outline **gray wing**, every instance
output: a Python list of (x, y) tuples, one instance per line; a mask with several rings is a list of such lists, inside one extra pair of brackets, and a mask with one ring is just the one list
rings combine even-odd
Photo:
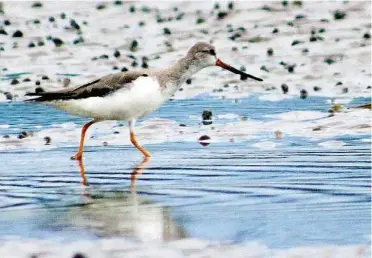
[(34, 93), (27, 93), (26, 96), (40, 96), (37, 98), (31, 99), (26, 101), (32, 101), (41, 102), (46, 101), (61, 100), (80, 99), (92, 97), (103, 97), (112, 93), (119, 89), (126, 88), (130, 89), (132, 86), (132, 82), (141, 76), (149, 76), (143, 72), (135, 71), (130, 71), (132, 72), (127, 72), (108, 75), (85, 84), (74, 89), (65, 89), (57, 91), (44, 92)]

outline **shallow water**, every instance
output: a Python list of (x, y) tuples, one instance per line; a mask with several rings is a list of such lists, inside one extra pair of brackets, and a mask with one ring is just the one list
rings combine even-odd
[[(259, 241), (271, 248), (283, 248), (299, 246), (330, 244), (340, 245), (370, 243), (370, 155), (371, 149), (368, 135), (345, 135), (326, 139), (344, 142), (342, 146), (325, 148), (320, 145), (325, 139), (287, 136), (281, 139), (274, 139), (273, 135), (259, 134), (250, 140), (234, 142), (212, 142), (205, 147), (194, 141), (163, 142), (146, 145), (153, 157), (143, 165), (143, 170), (135, 175), (131, 173), (141, 162), (140, 154), (130, 145), (88, 146), (91, 139), (87, 139), (84, 167), (89, 186), (83, 187), (79, 164), (68, 159), (75, 150), (77, 142), (71, 142), (67, 145), (57, 142), (53, 148), (36, 151), (20, 147), (11, 151), (3, 150), (0, 154), (4, 166), (0, 173), (0, 236), (15, 235), (30, 237), (63, 239), (68, 242), (77, 239), (122, 236), (148, 241), (153, 240), (161, 241), (186, 237), (234, 242)], [(306, 100), (288, 100), (274, 103), (271, 109), (258, 96), (244, 99), (237, 103), (201, 96), (194, 99), (170, 102), (152, 115), (184, 122), (191, 126), (201, 122), (191, 115), (198, 114), (201, 107), (212, 107), (217, 117), (234, 106), (239, 118), (244, 115), (259, 120), (271, 120), (262, 114), (285, 113), (290, 105), (299, 110), (306, 109)], [(44, 129), (52, 127), (57, 123), (70, 122), (81, 124), (83, 120), (38, 105), (16, 104), (3, 104), (1, 123), (11, 125), (0, 132), (9, 133), (21, 124), (23, 129), (34, 129), (36, 123)], [(327, 110), (326, 98), (309, 99), (308, 103), (318, 103), (319, 112)], [(258, 143), (268, 140), (276, 143), (275, 147), (267, 149), (254, 147)], [(145, 234), (140, 228), (150, 227), (152, 234)], [(357, 105), (367, 100), (357, 99), (349, 105)], [(20, 116), (26, 116), (28, 120), (16, 121)], [(184, 106), (189, 106), (189, 112), (182, 112)], [(117, 134), (116, 139), (128, 136)], [(3, 112), (7, 108), (15, 112)]]

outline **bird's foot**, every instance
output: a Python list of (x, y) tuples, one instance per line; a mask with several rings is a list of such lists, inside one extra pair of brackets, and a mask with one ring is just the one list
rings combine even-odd
[(82, 160), (82, 154), (80, 153), (78, 153), (76, 154), (69, 159), (73, 160)]

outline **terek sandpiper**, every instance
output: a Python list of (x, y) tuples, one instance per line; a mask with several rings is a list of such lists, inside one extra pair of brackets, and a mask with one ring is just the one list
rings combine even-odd
[(82, 128), (79, 148), (76, 154), (70, 158), (74, 159), (81, 160), (83, 154), (85, 133), (90, 126), (97, 122), (107, 120), (121, 120), (128, 121), (130, 133), (130, 140), (135, 147), (147, 157), (150, 157), (150, 153), (141, 146), (139, 144), (135, 137), (134, 130), (136, 120), (143, 117), (157, 108), (167, 100), (179, 89), (182, 84), (194, 74), (206, 67), (213, 66), (218, 66), (240, 75), (242, 80), (249, 78), (259, 81), (263, 80), (241, 71), (226, 64), (217, 58), (214, 46), (208, 43), (198, 42), (187, 52), (186, 56), (177, 61), (174, 65), (166, 69), (144, 69), (113, 74), (108, 75), (90, 82), (74, 89), (65, 89), (58, 91), (31, 93), (25, 94), (28, 96), (40, 96), (26, 101), (30, 102), (46, 104), (67, 112), (73, 115), (92, 118), (90, 122), (86, 123)]

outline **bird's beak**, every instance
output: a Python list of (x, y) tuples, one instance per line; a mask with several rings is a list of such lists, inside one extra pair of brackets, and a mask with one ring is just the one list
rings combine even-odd
[(249, 74), (243, 72), (223, 62), (219, 59), (218, 58), (215, 65), (223, 68), (232, 72), (236, 74), (240, 74), (241, 76), (241, 80), (246, 80), (244, 79), (250, 78), (259, 81), (263, 81), (263, 79), (259, 78)]

